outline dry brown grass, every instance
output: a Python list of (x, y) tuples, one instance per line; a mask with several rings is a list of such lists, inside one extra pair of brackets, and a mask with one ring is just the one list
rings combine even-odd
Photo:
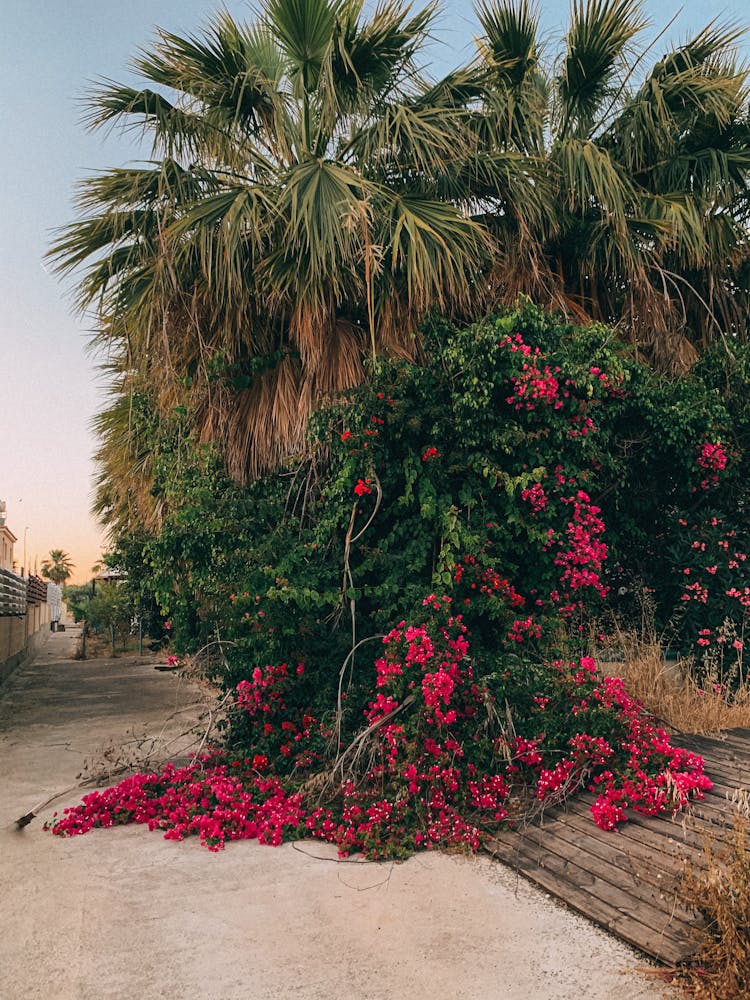
[(625, 655), (624, 662), (607, 662), (603, 656), (599, 657), (601, 671), (622, 677), (630, 694), (643, 702), (648, 710), (669, 728), (677, 732), (694, 733), (705, 733), (740, 727), (750, 727), (750, 686), (746, 681), (729, 694), (720, 671), (716, 670), (699, 683), (691, 676), (690, 661), (665, 662), (661, 646), (656, 642), (651, 643), (625, 639), (622, 644)]
[(739, 1000), (750, 996), (750, 821), (747, 815), (739, 814), (731, 842), (721, 849), (709, 844), (704, 849), (705, 867), (686, 866), (679, 891), (685, 904), (703, 914), (707, 927), (705, 942), (695, 955), (689, 967), (681, 971), (675, 981), (691, 995), (709, 1000)]
[[(750, 798), (739, 790), (735, 800), (726, 804), (728, 825), (735, 811), (735, 832), (730, 842), (705, 844), (702, 863), (685, 865), (678, 891), (684, 904), (704, 917), (706, 926), (704, 940), (688, 965), (680, 969), (674, 981), (687, 995), (705, 1000), (738, 1000), (750, 997)], [(602, 672), (622, 676), (629, 693), (643, 702), (647, 709), (673, 731), (687, 733), (708, 733), (726, 729), (750, 726), (750, 686), (746, 681), (736, 686), (739, 673), (735, 662), (726, 673), (718, 663), (699, 683), (692, 675), (695, 664), (688, 661), (665, 662), (660, 643), (629, 640), (619, 635), (618, 640), (625, 654), (623, 662), (599, 662)]]

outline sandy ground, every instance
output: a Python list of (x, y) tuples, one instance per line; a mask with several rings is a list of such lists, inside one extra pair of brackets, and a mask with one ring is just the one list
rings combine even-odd
[(0, 691), (0, 999), (5, 1000), (157, 1000), (402, 1000), (642, 1000), (677, 995), (641, 972), (649, 963), (641, 956), (489, 860), (423, 854), (397, 865), (337, 861), (334, 849), (308, 842), (273, 849), (246, 842), (212, 855), (193, 841), (173, 843), (140, 827), (118, 828), (68, 840), (43, 832), (42, 820), (80, 796), (72, 792), (20, 833), (14, 821), (51, 794), (73, 784), (84, 760), (135, 732), (156, 732), (174, 708), (186, 709), (180, 720), (195, 712), (196, 691), (179, 678), (132, 659), (72, 662), (73, 635), (55, 634), (34, 664), (17, 671)]

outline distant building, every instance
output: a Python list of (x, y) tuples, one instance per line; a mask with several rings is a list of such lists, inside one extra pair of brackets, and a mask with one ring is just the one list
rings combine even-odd
[(14, 572), (14, 544), (18, 540), (6, 525), (6, 506), (4, 501), (0, 501), (0, 685), (18, 665), (34, 657), (49, 634), (50, 611), (51, 607), (59, 614), (61, 593), (59, 588), (34, 575), (21, 576)]
[(4, 501), (0, 501), (0, 569), (5, 569), (12, 572), (14, 567), (14, 545), (17, 539), (7, 526), (6, 521), (6, 506)]

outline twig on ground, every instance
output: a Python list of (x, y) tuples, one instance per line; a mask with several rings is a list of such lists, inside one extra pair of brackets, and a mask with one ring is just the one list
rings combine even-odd
[(381, 864), (384, 862), (374, 859), (360, 858), (348, 858), (330, 857), (314, 854), (299, 847), (297, 843), (292, 842), (293, 849), (313, 859), (336, 864), (352, 864), (356, 865), (375, 864)]
[[(157, 737), (144, 735), (103, 750), (103, 758), (106, 762), (114, 755), (113, 766), (100, 767), (93, 773), (85, 775), (89, 764), (85, 762), (83, 770), (79, 773), (77, 782), (47, 798), (15, 821), (16, 828), (21, 831), (36, 818), (40, 811), (62, 797), (82, 788), (110, 783), (114, 777), (136, 772), (147, 764), (152, 766), (165, 765), (171, 756), (165, 751), (191, 734), (195, 739), (182, 747), (182, 754), (192, 754), (195, 758), (199, 757), (209, 737), (217, 714), (232, 695), (229, 691), (213, 709), (206, 704), (205, 711), (199, 714), (195, 724), (177, 734), (164, 744), (163, 737), (167, 724), (178, 716), (195, 709), (197, 705), (190, 705), (173, 711), (167, 716)], [(208, 724), (200, 729), (201, 735), (198, 739), (198, 724), (208, 717)], [(147, 745), (148, 749), (144, 752), (139, 752)]]

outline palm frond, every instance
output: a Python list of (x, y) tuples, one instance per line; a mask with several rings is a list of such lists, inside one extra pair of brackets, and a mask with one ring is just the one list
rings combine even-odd
[(337, 24), (330, 61), (331, 85), (336, 89), (342, 110), (349, 111), (364, 100), (389, 99), (404, 95), (403, 81), (412, 79), (417, 69), (415, 58), (427, 39), (438, 6), (434, 1), (412, 16), (411, 5), (400, 0), (389, 3), (379, 2), (370, 19), (360, 23), (361, 0), (345, 5)]
[(301, 87), (300, 93), (314, 91), (325, 60), (329, 57), (337, 21), (343, 10), (345, 0), (267, 0), (263, 8), (264, 23), (276, 39), (286, 59), (288, 75)]
[(443, 309), (450, 310), (452, 304), (467, 305), (471, 288), (491, 250), (491, 239), (484, 227), (461, 215), (459, 211), (449, 204), (406, 196), (397, 196), (382, 190), (382, 200), (390, 211), (377, 214), (382, 226), (379, 244), (385, 248), (384, 267), (389, 269), (392, 277), (407, 293), (409, 302), (418, 310), (425, 310), (433, 303)]
[(613, 159), (608, 150), (589, 140), (569, 139), (558, 144), (552, 151), (552, 158), (559, 168), (569, 211), (585, 213), (592, 210), (607, 214), (618, 220), (623, 220), (634, 203), (636, 195), (632, 182), (620, 165)]
[(578, 133), (586, 135), (594, 120), (596, 113), (611, 90), (632, 41), (649, 24), (643, 13), (643, 0), (574, 0), (570, 27), (566, 36), (566, 48), (556, 82), (560, 103), (558, 115), (560, 123), (559, 134), (565, 137), (571, 128)]
[(477, 41), (480, 54), (493, 73), (496, 83), (504, 87), (519, 88), (533, 75), (537, 74), (539, 66), (540, 46), (538, 38), (539, 26), (539, 12), (533, 0), (480, 0), (474, 8), (485, 35)]
[(466, 127), (466, 116), (461, 109), (427, 106), (410, 102), (402, 102), (385, 105), (376, 120), (358, 131), (351, 141), (342, 147), (341, 154), (344, 158), (355, 156), (366, 176), (376, 177), (388, 174), (396, 185), (401, 177), (405, 185), (415, 178), (420, 182), (434, 174), (449, 158), (465, 155), (474, 144), (472, 134)]

